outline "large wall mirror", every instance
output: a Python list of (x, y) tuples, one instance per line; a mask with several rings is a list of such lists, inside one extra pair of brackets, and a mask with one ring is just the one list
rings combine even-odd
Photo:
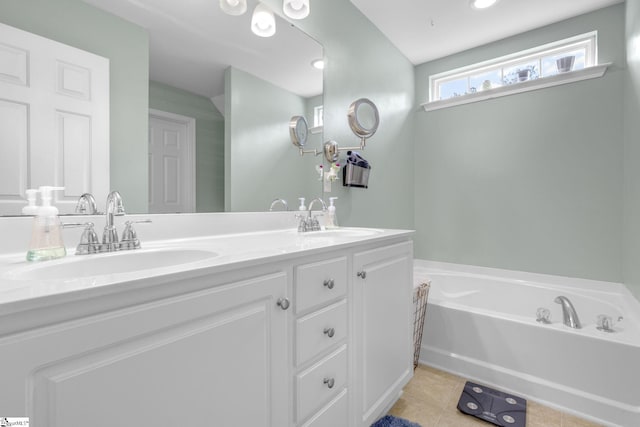
[[(314, 127), (314, 110), (322, 106), (322, 70), (312, 67), (313, 61), (324, 58), (322, 46), (276, 13), (276, 34), (268, 38), (259, 37), (251, 32), (251, 15), (258, 1), (248, 0), (247, 12), (241, 16), (226, 15), (220, 8), (219, 1), (180, 2), (173, 0), (52, 0), (10, 0), (0, 7), (0, 21), (88, 51), (112, 51), (139, 40), (122, 39), (132, 27), (148, 37), (148, 59), (139, 54), (127, 59), (140, 68), (148, 64), (148, 79), (126, 82), (137, 90), (115, 94), (122, 101), (114, 108), (114, 85), (112, 84), (110, 188), (122, 192), (128, 213), (240, 211), (265, 211), (274, 198), (285, 198), (293, 206), (297, 197), (315, 198), (322, 193), (315, 166), (322, 160), (299, 157), (291, 147), (288, 125), (291, 116), (302, 115)], [(126, 113), (120, 109), (140, 102), (137, 88), (148, 87), (138, 92), (148, 94), (148, 140), (137, 137), (123, 143), (128, 133), (112, 124), (126, 121)], [(185, 167), (178, 163), (169, 173), (182, 173), (190, 179), (167, 180), (167, 175), (156, 174), (162, 167), (163, 146), (167, 135), (177, 138), (191, 138), (192, 147)], [(121, 71), (122, 62), (102, 53), (111, 63), (111, 79), (126, 80)], [(309, 137), (307, 145), (321, 147), (322, 134), (317, 132)], [(59, 11), (66, 19), (43, 18), (48, 13), (43, 8)], [(190, 195), (184, 205), (171, 203), (186, 193)], [(99, 204), (106, 194), (95, 194)], [(111, 27), (112, 37), (104, 36)], [(0, 211), (0, 215), (17, 213)]]

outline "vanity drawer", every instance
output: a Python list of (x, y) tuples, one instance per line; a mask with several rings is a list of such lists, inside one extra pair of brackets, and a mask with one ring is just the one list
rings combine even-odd
[(324, 350), (327, 349), (347, 336), (347, 304), (345, 299), (296, 320), (296, 362), (299, 366)]
[(347, 261), (346, 257), (340, 257), (309, 264), (298, 266), (296, 268), (295, 301), (296, 312), (302, 312), (315, 306), (321, 305), (326, 302), (346, 295), (347, 287)]
[(347, 368), (347, 346), (343, 345), (338, 349), (316, 364), (296, 376), (296, 399), (297, 403), (296, 408), (296, 416), (297, 422), (300, 422), (326, 403), (346, 386)]
[(344, 389), (339, 395), (323, 408), (301, 427), (334, 427), (346, 425), (346, 421), (348, 418), (348, 406), (347, 389)]

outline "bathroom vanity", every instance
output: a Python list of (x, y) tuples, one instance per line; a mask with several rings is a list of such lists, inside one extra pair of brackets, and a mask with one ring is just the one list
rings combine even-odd
[(300, 234), (293, 227), (185, 238), (167, 235), (163, 239), (143, 241), (143, 249), (112, 254), (86, 255), (26, 266), (19, 253), (0, 256), (0, 416), (28, 416), (33, 426), (112, 426), (116, 419), (126, 425), (314, 426), (369, 426), (393, 404), (412, 375), (412, 275), (413, 249), (410, 231), (349, 228)]

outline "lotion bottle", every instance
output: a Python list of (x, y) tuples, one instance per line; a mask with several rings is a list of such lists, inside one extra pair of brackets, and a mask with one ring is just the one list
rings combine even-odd
[(334, 204), (334, 201), (338, 199), (337, 197), (330, 197), (329, 200), (330, 204), (328, 208), (327, 209), (327, 219), (326, 223), (325, 228), (329, 229), (336, 228), (338, 227), (338, 223), (336, 213), (336, 208)]
[(300, 204), (298, 208), (299, 211), (306, 211), (307, 209), (305, 205), (305, 198), (303, 197), (298, 198), (298, 199), (300, 202)]
[(42, 261), (60, 258), (66, 256), (66, 250), (63, 242), (60, 221), (57, 208), (51, 204), (52, 191), (65, 189), (61, 187), (42, 186), (38, 189), (41, 195), (42, 206), (38, 207), (36, 215), (34, 219), (30, 246), (26, 257), (27, 261)]

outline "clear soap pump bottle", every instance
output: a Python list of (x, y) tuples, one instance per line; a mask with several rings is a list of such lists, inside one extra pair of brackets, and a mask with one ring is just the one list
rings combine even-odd
[(338, 199), (337, 197), (329, 197), (330, 206), (327, 209), (327, 221), (325, 227), (326, 229), (338, 228), (338, 223), (336, 213), (336, 208), (334, 204), (334, 201)]
[(60, 220), (58, 216), (58, 209), (51, 204), (52, 191), (63, 190), (64, 187), (43, 186), (38, 189), (41, 195), (42, 206), (38, 207), (36, 215), (34, 219), (30, 246), (26, 257), (27, 261), (42, 261), (60, 258), (66, 256), (66, 251), (62, 237)]

